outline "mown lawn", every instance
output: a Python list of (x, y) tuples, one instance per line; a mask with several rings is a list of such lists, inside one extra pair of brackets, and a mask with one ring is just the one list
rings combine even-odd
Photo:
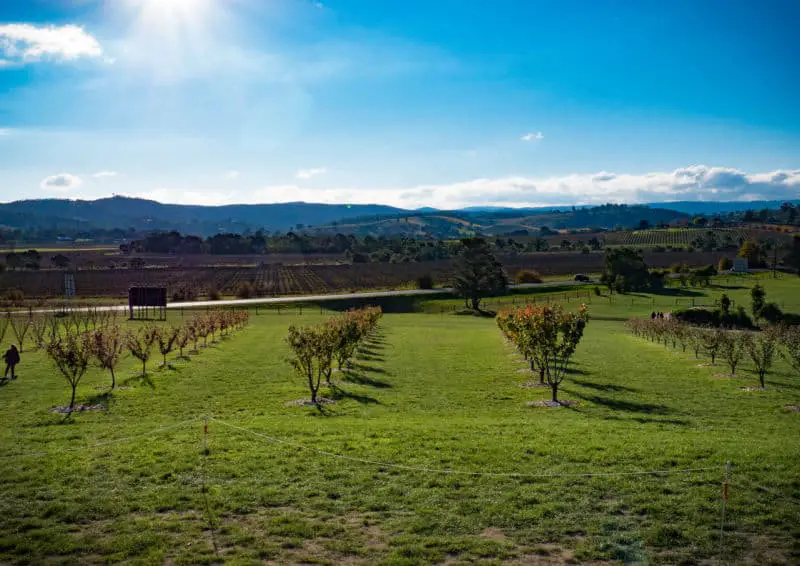
[[(19, 379), (0, 388), (0, 562), (19, 563), (326, 563), (336, 564), (503, 563), (547, 564), (592, 562), (785, 564), (800, 561), (800, 414), (784, 407), (800, 404), (800, 380), (781, 362), (770, 376), (766, 393), (742, 390), (757, 383), (746, 364), (743, 378), (726, 378), (724, 369), (630, 336), (621, 321), (631, 308), (605, 300), (591, 304), (598, 318), (590, 324), (561, 397), (579, 401), (575, 408), (530, 408), (525, 402), (548, 397), (548, 390), (520, 386), (531, 379), (522, 360), (503, 340), (492, 319), (436, 314), (385, 315), (380, 331), (349, 373), (337, 374), (338, 388), (324, 412), (286, 404), (308, 396), (301, 381), (289, 371), (283, 337), (290, 322), (322, 320), (317, 310), (298, 315), (260, 314), (244, 331), (166, 369), (153, 369), (146, 381), (134, 376), (136, 364), (126, 358), (119, 390), (108, 393), (109, 376), (93, 368), (78, 390), (81, 402), (106, 404), (108, 410), (77, 414), (67, 420), (48, 409), (68, 401), (68, 389), (41, 353), (24, 353)], [(800, 284), (795, 280), (766, 281), (771, 300), (796, 301)], [(724, 538), (720, 539), (723, 465), (733, 464)], [(203, 415), (210, 415), (207, 456), (202, 452)], [(633, 475), (615, 474), (655, 470), (669, 473)], [(727, 289), (742, 301), (746, 289)]]

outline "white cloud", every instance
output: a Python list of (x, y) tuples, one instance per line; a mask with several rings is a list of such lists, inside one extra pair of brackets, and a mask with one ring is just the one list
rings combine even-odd
[(119, 174), (118, 172), (114, 171), (101, 171), (96, 173), (95, 173), (91, 176), (96, 179), (113, 178), (118, 176)]
[[(730, 168), (696, 165), (671, 171), (636, 174), (602, 172), (546, 177), (511, 176), (495, 178), (481, 178), (446, 184), (432, 184), (382, 189), (346, 187), (324, 187), (314, 188), (292, 184), (226, 190), (210, 187), (206, 189), (191, 187), (154, 190), (136, 195), (163, 202), (216, 205), (224, 204), (304, 201), (321, 203), (384, 204), (407, 208), (426, 206), (449, 209), (480, 205), (517, 207), (558, 206), (577, 204), (595, 205), (609, 203), (666, 203), (679, 200), (708, 201), (786, 200), (800, 198), (800, 169), (750, 173)], [(66, 179), (62, 179), (59, 186), (71, 185)]]
[(533, 133), (528, 133), (522, 136), (520, 140), (528, 142), (535, 141), (540, 141), (545, 138), (542, 132), (537, 132)]
[(39, 187), (46, 191), (70, 191), (79, 188), (82, 184), (82, 180), (80, 177), (67, 173), (50, 176), (43, 179)]
[(490, 179), (478, 179), (446, 185), (426, 185), (407, 190), (399, 195), (399, 202), (408, 205), (424, 204), (448, 208), (476, 205), (523, 206), (585, 204), (663, 202), (680, 200), (703, 201), (731, 201), (796, 199), (800, 193), (800, 169), (751, 174), (736, 169), (698, 165), (667, 172), (654, 172), (637, 175), (602, 172), (594, 174), (574, 174), (557, 177), (536, 178), (519, 176)]
[(297, 171), (296, 176), (297, 179), (310, 179), (316, 176), (321, 175), (327, 173), (327, 168), (323, 167), (317, 167), (319, 168), (302, 169)]
[(84, 57), (101, 57), (103, 53), (102, 47), (97, 39), (80, 27), (72, 25), (58, 26), (36, 26), (28, 24), (6, 24), (0, 26), (0, 55), (5, 66), (23, 64), (45, 60), (72, 60)]

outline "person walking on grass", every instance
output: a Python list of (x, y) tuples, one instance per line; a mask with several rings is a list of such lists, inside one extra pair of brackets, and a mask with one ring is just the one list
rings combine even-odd
[(16, 379), (15, 370), (16, 365), (20, 362), (20, 355), (18, 350), (16, 346), (12, 344), (10, 348), (5, 352), (4, 356), (4, 360), (6, 364), (4, 375), (4, 378), (8, 378), (9, 372), (10, 371), (12, 380)]

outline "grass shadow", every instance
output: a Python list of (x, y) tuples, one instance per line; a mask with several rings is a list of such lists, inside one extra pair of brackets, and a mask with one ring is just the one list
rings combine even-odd
[(131, 377), (124, 381), (123, 384), (127, 386), (146, 385), (150, 387), (151, 389), (155, 389), (155, 383), (150, 376), (150, 374), (138, 374)]
[(573, 379), (572, 382), (583, 387), (599, 391), (620, 392), (634, 392), (638, 391), (635, 389), (619, 385), (611, 384), (599, 384), (587, 381), (583, 381), (575, 379)]
[(106, 392), (89, 397), (86, 401), (86, 405), (98, 405), (102, 406), (107, 409), (113, 405), (114, 401), (114, 394), (111, 390)]
[(589, 372), (576, 368), (572, 366), (566, 369), (566, 374), (571, 375), (589, 375)]
[(344, 399), (350, 399), (362, 404), (380, 404), (380, 402), (376, 399), (367, 395), (363, 395), (349, 392), (333, 384), (330, 388), (330, 399), (337, 401)]
[(666, 287), (662, 289), (654, 291), (650, 294), (658, 296), (687, 297), (700, 297), (705, 296), (705, 293), (698, 291), (682, 287)]
[(391, 388), (392, 386), (390, 383), (376, 379), (371, 378), (345, 369), (342, 373), (342, 380), (352, 383), (361, 385), (365, 385), (378, 388)]
[(662, 415), (672, 414), (673, 412), (670, 408), (664, 405), (645, 403), (640, 403), (615, 399), (593, 395), (586, 395), (579, 392), (573, 391), (574, 395), (586, 401), (618, 411), (649, 414)]
[(358, 348), (358, 353), (373, 356), (382, 356), (381, 350), (385, 349), (382, 347), (374, 347), (369, 345), (365, 345)]
[(368, 365), (355, 362), (351, 362), (350, 367), (361, 372), (368, 373), (366, 372), (388, 375), (388, 373), (385, 369)]
[(691, 422), (686, 420), (669, 418), (663, 418), (637, 417), (625, 418), (612, 415), (608, 415), (604, 420), (624, 422), (635, 422), (641, 424), (668, 424), (680, 426), (687, 426), (691, 424)]

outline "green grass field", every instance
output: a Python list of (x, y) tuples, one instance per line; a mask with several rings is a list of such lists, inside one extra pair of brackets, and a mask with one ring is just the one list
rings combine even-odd
[[(0, 387), (0, 563), (87, 563), (196, 564), (200, 563), (457, 564), (663, 563), (672, 564), (785, 564), (800, 561), (800, 414), (784, 407), (800, 405), (800, 379), (781, 361), (769, 376), (766, 393), (742, 390), (758, 384), (747, 363), (740, 378), (725, 377), (725, 369), (631, 336), (622, 322), (632, 314), (648, 314), (654, 304), (667, 311), (678, 299), (711, 302), (723, 292), (744, 305), (752, 278), (729, 278), (695, 296), (594, 297), (590, 306), (592, 319), (560, 397), (579, 401), (573, 408), (531, 408), (526, 402), (549, 397), (549, 390), (521, 387), (532, 378), (520, 357), (506, 344), (492, 319), (444, 314), (390, 314), (351, 372), (336, 375), (338, 387), (324, 411), (286, 404), (309, 396), (301, 380), (291, 373), (283, 340), (289, 323), (320, 321), (319, 311), (306, 309), (302, 315), (262, 311), (245, 330), (163, 370), (154, 366), (146, 380), (134, 375), (138, 364), (126, 358), (113, 394), (108, 375), (92, 368), (79, 388), (79, 402), (107, 406), (107, 410), (62, 417), (48, 409), (68, 402), (69, 390), (42, 353), (24, 353), (18, 380)], [(800, 312), (800, 279), (763, 280), (770, 300)], [(723, 536), (720, 532), (723, 466), (733, 462)], [(204, 416), (210, 414), (207, 455), (202, 451)]]

